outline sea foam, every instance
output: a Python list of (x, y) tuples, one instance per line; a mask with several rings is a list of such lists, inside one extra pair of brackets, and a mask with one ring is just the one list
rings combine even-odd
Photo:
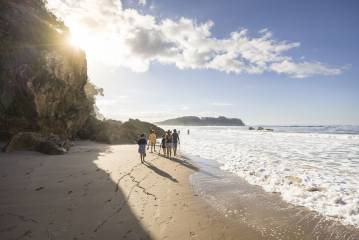
[[(351, 134), (339, 134), (276, 132), (251, 131), (236, 127), (193, 127), (181, 128), (181, 151), (186, 154), (195, 155), (202, 158), (215, 160), (220, 163), (223, 170), (229, 171), (243, 178), (251, 184), (258, 185), (268, 192), (278, 192), (285, 201), (297, 205), (304, 206), (323, 215), (340, 221), (344, 224), (359, 227), (359, 135)], [(190, 135), (186, 134), (186, 129), (190, 129)]]

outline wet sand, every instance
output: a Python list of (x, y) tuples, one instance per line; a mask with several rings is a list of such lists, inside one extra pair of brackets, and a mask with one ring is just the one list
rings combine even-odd
[(220, 170), (220, 166), (217, 162), (196, 157), (191, 157), (193, 163), (200, 167), (201, 171), (194, 173), (190, 178), (196, 192), (200, 195), (213, 207), (226, 216), (228, 222), (232, 222), (233, 225), (245, 225), (260, 233), (264, 239), (284, 239), (293, 240), (310, 239), (325, 240), (329, 239), (334, 240), (359, 240), (359, 229), (349, 226), (345, 226), (335, 220), (326, 218), (315, 212), (303, 207), (290, 204), (283, 201), (278, 193), (268, 193), (258, 186), (251, 185), (239, 177), (231, 173)]
[[(89, 142), (77, 142), (69, 154), (58, 156), (49, 156), (34, 152), (17, 152), (8, 154), (0, 153), (0, 239), (72, 239), (212, 239), (323, 239), (323, 230), (304, 219), (305, 226), (309, 224), (311, 228), (302, 228), (301, 222), (296, 222), (292, 216), (296, 212), (298, 217), (308, 216), (306, 210), (288, 206), (277, 196), (261, 192), (258, 188), (254, 192), (253, 187), (237, 181), (215, 167), (181, 157), (170, 160), (155, 154), (148, 154), (146, 164), (140, 163), (136, 145), (105, 145)], [(359, 239), (337, 227), (336, 234), (324, 239)], [(346, 234), (339, 238), (337, 234)]]

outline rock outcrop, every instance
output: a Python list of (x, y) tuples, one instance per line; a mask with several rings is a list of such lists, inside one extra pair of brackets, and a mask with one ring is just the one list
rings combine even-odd
[(38, 133), (34, 132), (20, 132), (13, 136), (4, 148), (4, 152), (10, 152), (18, 150), (34, 150), (43, 153), (51, 155), (57, 155), (66, 153), (69, 149), (70, 145), (67, 140), (61, 140), (57, 135), (52, 135), (45, 137)]
[(42, 1), (36, 0), (0, 1), (0, 44), (1, 48), (0, 63), (0, 131), (7, 132), (12, 135), (23, 131), (34, 131), (45, 135), (56, 134), (63, 138), (73, 137), (78, 129), (83, 126), (88, 117), (93, 110), (94, 99), (86, 93), (86, 89), (91, 88), (87, 75), (87, 65), (84, 51), (70, 47), (68, 43), (68, 28), (46, 9)]
[(102, 91), (88, 81), (86, 56), (84, 52), (71, 46), (68, 41), (69, 35), (69, 29), (51, 13), (46, 8), (43, 0), (18, 0), (4, 1), (0, 0), (0, 141), (11, 139), (4, 151), (11, 151), (19, 149), (35, 150), (50, 154), (60, 154), (66, 152), (66, 148), (61, 144), (68, 140), (78, 137), (109, 143), (133, 143), (140, 132), (147, 132), (152, 128), (160, 131), (155, 125), (134, 120), (124, 123), (112, 120), (99, 120), (95, 118), (94, 96)]
[(78, 136), (83, 139), (89, 139), (95, 141), (103, 142), (113, 144), (123, 144), (136, 143), (139, 134), (143, 133), (148, 136), (150, 130), (153, 129), (157, 136), (164, 136), (164, 130), (151, 123), (145, 122), (138, 120), (131, 119), (128, 121), (123, 123), (119, 121), (111, 120), (106, 120), (100, 121), (94, 117), (90, 117), (87, 121), (83, 128), (78, 132)]
[(173, 119), (169, 119), (161, 122), (156, 123), (162, 125), (175, 125), (194, 126), (244, 126), (244, 124), (242, 120), (237, 118), (228, 118), (221, 116), (217, 118), (211, 117), (205, 117), (189, 116), (186, 116), (177, 118)]

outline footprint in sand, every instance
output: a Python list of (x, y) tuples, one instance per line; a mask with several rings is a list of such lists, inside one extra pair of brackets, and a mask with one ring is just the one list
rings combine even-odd
[(0, 230), (0, 233), (6, 232), (10, 232), (16, 228), (18, 227), (16, 225), (12, 225), (14, 226), (7, 227)]
[(191, 238), (196, 236), (196, 233), (191, 231), (190, 232), (190, 236)]

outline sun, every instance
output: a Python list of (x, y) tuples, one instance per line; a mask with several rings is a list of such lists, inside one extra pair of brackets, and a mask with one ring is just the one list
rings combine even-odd
[(72, 33), (69, 39), (69, 42), (73, 47), (78, 48), (82, 48), (82, 43), (83, 45), (84, 40), (81, 36), (77, 35), (74, 35)]
[(70, 45), (71, 45), (76, 48), (80, 48), (84, 50), (86, 50), (91, 44), (91, 39), (89, 31), (87, 31), (87, 29), (79, 25), (78, 25), (75, 24), (70, 27), (70, 34), (69, 41)]
[(102, 31), (95, 29), (90, 26), (84, 25), (76, 21), (68, 22), (69, 29), (69, 33), (67, 41), (67, 45), (76, 50), (81, 50), (86, 53), (87, 58), (91, 59), (104, 61), (112, 64), (120, 59), (117, 54), (119, 50), (118, 49), (122, 46), (117, 39), (116, 36), (110, 36)]

